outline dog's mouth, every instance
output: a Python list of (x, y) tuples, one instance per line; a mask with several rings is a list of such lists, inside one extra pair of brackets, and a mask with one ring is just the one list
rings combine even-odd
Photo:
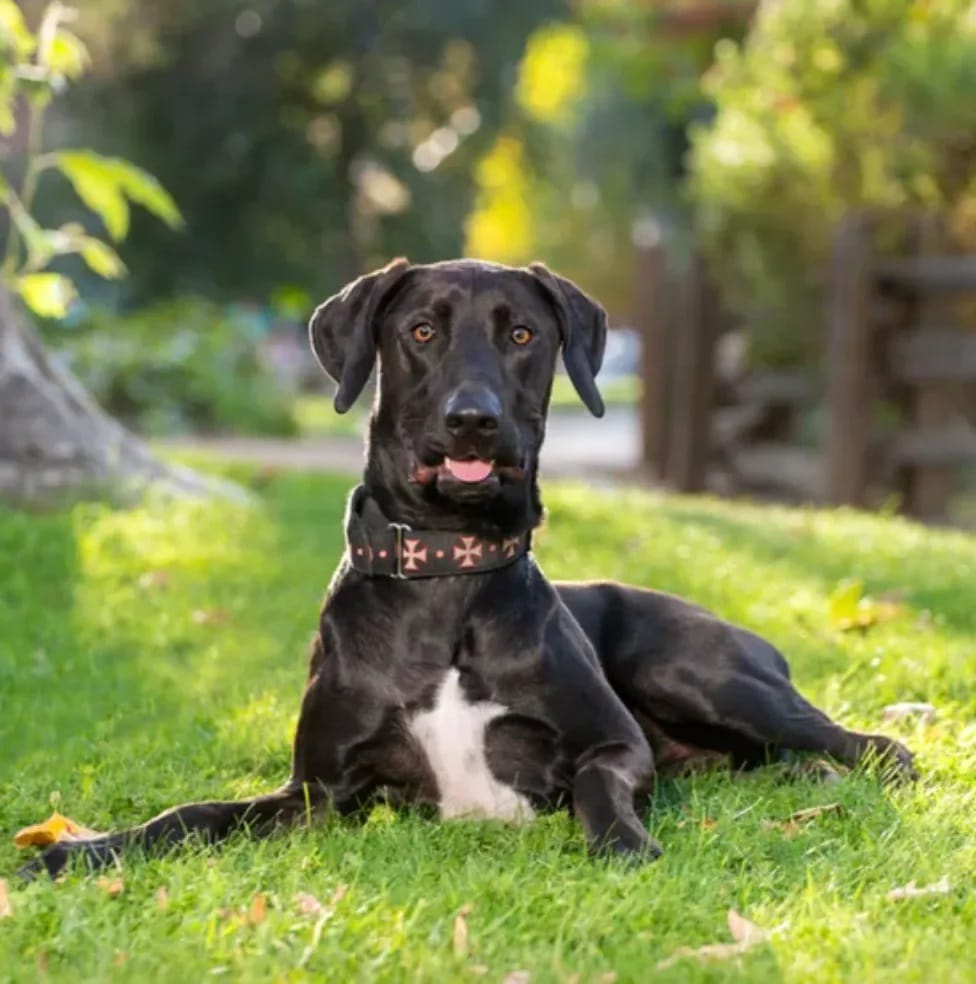
[(446, 456), (438, 463), (433, 465), (416, 464), (411, 479), (417, 483), (426, 485), (435, 482), (456, 483), (461, 486), (473, 487), (482, 487), (496, 484), (501, 477), (518, 478), (524, 477), (525, 469), (520, 466), (503, 465), (491, 460), (475, 457), (456, 459)]

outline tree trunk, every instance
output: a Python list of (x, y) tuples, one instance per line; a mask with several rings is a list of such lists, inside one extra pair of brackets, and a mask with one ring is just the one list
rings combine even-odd
[(0, 500), (20, 506), (48, 506), (80, 496), (105, 496), (133, 502), (151, 488), (178, 497), (220, 496), (247, 501), (247, 492), (232, 483), (199, 475), (189, 469), (156, 460), (146, 445), (103, 412), (71, 373), (55, 362), (27, 326), (9, 292), (0, 285)]

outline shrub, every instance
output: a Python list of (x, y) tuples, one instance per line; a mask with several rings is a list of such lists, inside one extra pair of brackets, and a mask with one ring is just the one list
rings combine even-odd
[(735, 306), (749, 315), (760, 361), (798, 362), (821, 318), (817, 296), (835, 223), (847, 209), (925, 208), (945, 211), (957, 245), (976, 247), (976, 17), (971, 0), (809, 0), (762, 4), (744, 44), (720, 43), (705, 87), (716, 103), (715, 119), (692, 132), (690, 188), (704, 245)]
[(187, 298), (161, 303), (134, 313), (118, 314), (94, 308), (72, 327), (59, 326), (48, 331), (49, 340), (105, 409), (141, 432), (156, 435), (181, 432), (235, 432), (261, 434), (293, 434), (297, 428), (292, 416), (290, 396), (261, 362), (256, 329), (244, 319), (209, 301)]

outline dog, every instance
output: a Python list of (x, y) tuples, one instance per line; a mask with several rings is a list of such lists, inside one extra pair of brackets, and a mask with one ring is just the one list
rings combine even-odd
[(214, 843), (242, 827), (263, 832), (322, 808), (351, 815), (380, 794), (397, 804), (427, 804), (444, 818), (479, 817), (524, 822), (540, 811), (568, 807), (579, 820), (592, 853), (648, 861), (662, 852), (637, 813), (636, 801), (660, 772), (719, 754), (737, 768), (759, 767), (785, 751), (821, 753), (849, 766), (871, 758), (905, 779), (915, 777), (912, 753), (889, 737), (846, 730), (808, 702), (792, 685), (786, 661), (769, 642), (675, 596), (609, 582), (551, 583), (531, 553), (532, 534), (543, 517), (536, 471), (558, 355), (585, 407), (598, 417), (605, 411), (596, 383), (608, 331), (605, 310), (578, 287), (539, 264), (517, 269), (469, 259), (417, 266), (402, 259), (358, 279), (317, 308), (308, 326), (313, 353), (336, 383), (335, 410), (347, 412), (377, 371), (364, 474), (346, 507), (346, 551), (330, 583), (313, 646), (288, 782), (272, 794), (240, 802), (207, 802), (178, 806), (131, 830), (50, 846), (21, 872), (58, 874), (74, 854), (98, 868), (127, 846), (168, 847), (194, 834)]

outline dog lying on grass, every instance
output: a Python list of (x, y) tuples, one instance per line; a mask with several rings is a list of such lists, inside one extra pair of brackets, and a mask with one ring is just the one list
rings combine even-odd
[(419, 266), (400, 260), (357, 280), (319, 307), (309, 323), (313, 352), (337, 385), (336, 410), (348, 411), (377, 367), (377, 387), (362, 483), (351, 493), (346, 518), (346, 550), (333, 577), (321, 615), (295, 739), (291, 777), (278, 791), (252, 800), (184, 804), (130, 830), (52, 845), (21, 872), (58, 874), (74, 854), (97, 868), (127, 846), (168, 847), (194, 834), (215, 842), (244, 826), (262, 832), (321, 807), (351, 814), (380, 792), (397, 802), (430, 804), (444, 817), (486, 817), (525, 822), (538, 811), (568, 806), (579, 819), (592, 852), (648, 860), (662, 853), (635, 811), (635, 796), (648, 790), (655, 772), (721, 754), (736, 768), (759, 767), (785, 751), (819, 752), (851, 766), (871, 757), (892, 774), (913, 779), (912, 755), (888, 737), (847, 731), (805, 700), (792, 685), (786, 661), (770, 643), (677, 597), (609, 582), (549, 583), (531, 555), (532, 533), (543, 517), (536, 471), (556, 363), (560, 351), (570, 380), (590, 413), (603, 415), (596, 382), (608, 329), (604, 310), (571, 283), (538, 265), (517, 269), (469, 260)]

